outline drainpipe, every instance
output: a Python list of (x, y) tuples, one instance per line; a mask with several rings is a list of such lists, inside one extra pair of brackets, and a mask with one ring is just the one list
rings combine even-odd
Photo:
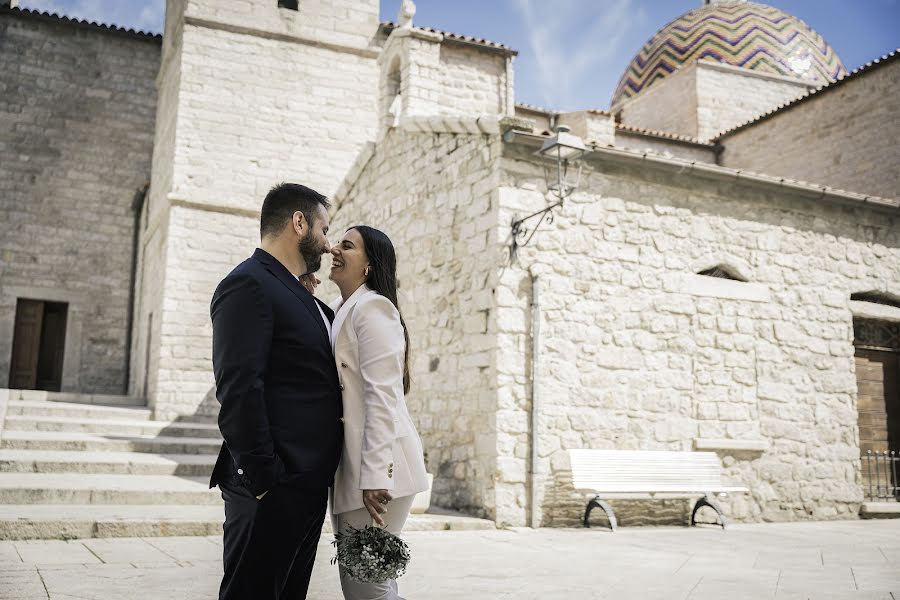
[(130, 390), (132, 341), (134, 325), (134, 316), (135, 292), (140, 236), (140, 220), (149, 186), (149, 182), (136, 190), (131, 207), (134, 215), (133, 226), (132, 253), (128, 305), (126, 340), (125, 357), (125, 373), (124, 392), (127, 396)]
[(540, 512), (539, 481), (540, 477), (539, 440), (541, 408), (539, 391), (540, 357), (540, 325), (541, 317), (539, 297), (539, 277), (529, 269), (531, 279), (532, 295), (531, 313), (532, 321), (532, 347), (531, 376), (532, 382), (531, 405), (531, 468), (530, 505), (531, 509), (530, 524), (532, 528), (540, 527)]

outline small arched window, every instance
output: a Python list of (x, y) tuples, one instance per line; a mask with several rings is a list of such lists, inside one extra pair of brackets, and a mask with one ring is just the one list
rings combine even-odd
[(725, 265), (720, 265), (711, 268), (702, 270), (697, 273), (699, 275), (724, 279), (742, 282), (747, 282), (747, 279), (739, 275), (732, 269)]

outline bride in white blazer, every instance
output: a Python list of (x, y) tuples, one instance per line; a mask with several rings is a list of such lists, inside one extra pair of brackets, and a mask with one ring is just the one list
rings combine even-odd
[[(335, 477), (332, 499), (333, 531), (343, 531), (348, 524), (358, 528), (375, 523), (396, 534), (400, 532), (408, 516), (415, 494), (428, 488), (422, 445), (406, 406), (404, 395), (409, 389), (407, 331), (397, 305), (395, 251), (388, 237), (380, 231), (366, 226), (356, 226), (347, 230), (342, 240), (332, 248), (332, 266), (330, 277), (340, 289), (342, 296), (331, 304), (335, 314), (331, 337), (343, 398), (344, 444), (342, 458)], [(351, 579), (341, 568), (340, 577), (345, 600), (399, 599), (396, 580), (378, 584), (361, 583)]]

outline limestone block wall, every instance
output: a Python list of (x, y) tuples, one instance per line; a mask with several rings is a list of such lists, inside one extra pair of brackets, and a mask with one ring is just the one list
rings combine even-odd
[(569, 126), (573, 134), (579, 136), (586, 142), (591, 142), (601, 145), (613, 145), (616, 136), (614, 117), (610, 114), (602, 111), (590, 110), (579, 111), (559, 114), (557, 118), (557, 123)]
[(276, 0), (246, 0), (227, 2), (216, 0), (174, 0), (186, 8), (186, 18), (193, 23), (203, 22), (227, 28), (234, 31), (252, 32), (271, 38), (292, 38), (320, 45), (342, 46), (364, 48), (372, 44), (379, 20), (379, 4), (377, 0), (299, 0), (297, 10), (279, 8)]
[(375, 138), (377, 73), (374, 54), (346, 52), (190, 24), (185, 25), (179, 90), (174, 178), (171, 194), (194, 202), (236, 208), (256, 208), (272, 184), (285, 180), (301, 181), (327, 195), (332, 193), (367, 140)]
[(696, 138), (698, 129), (698, 102), (696, 80), (696, 64), (692, 63), (681, 68), (677, 71), (621, 104), (611, 108), (611, 112), (617, 115), (617, 121), (628, 125), (672, 133)]
[(138, 347), (150, 347), (135, 368), (146, 372), (156, 416), (215, 412), (209, 356), (210, 336), (208, 306), (217, 282), (258, 244), (258, 210), (267, 191), (279, 181), (300, 182), (330, 196), (368, 140), (374, 139), (377, 125), (378, 44), (377, 3), (301, 2), (301, 11), (279, 9), (274, 1), (224, 3), (189, 0), (171, 5), (167, 28), (180, 32), (180, 40), (172, 45), (160, 75), (161, 96), (167, 100), (160, 114), (167, 128), (159, 128), (160, 158), (171, 165), (171, 173), (162, 173), (151, 188), (151, 222), (147, 230), (163, 237), (159, 243), (145, 237), (144, 246), (155, 251), (144, 256), (147, 276), (163, 278), (143, 288), (140, 329), (147, 337), (137, 341)]
[(499, 53), (486, 51), (480, 48), (444, 43), (440, 45), (439, 58), (439, 68), (437, 79), (441, 84), (441, 92), (436, 99), (440, 114), (482, 115), (490, 114), (497, 115), (506, 113), (508, 92), (506, 84), (507, 66), (506, 57)]
[(155, 396), (157, 384), (156, 374), (159, 361), (161, 308), (164, 286), (169, 203), (168, 195), (172, 187), (176, 146), (176, 129), (181, 76), (181, 53), (184, 3), (178, 0), (168, 0), (160, 66), (156, 77), (157, 101), (150, 187), (146, 195), (139, 226), (138, 265), (135, 287), (134, 302), (135, 325), (131, 349), (130, 393), (151, 399)]
[(666, 157), (673, 157), (690, 161), (695, 161), (704, 163), (715, 164), (716, 158), (715, 147), (710, 144), (700, 144), (668, 139), (661, 136), (643, 134), (621, 128), (616, 128), (614, 146), (641, 152), (651, 152)]
[(149, 181), (156, 101), (153, 82), (160, 60), (160, 37), (136, 35), (5, 9), (0, 12), (0, 215), (0, 385), (6, 385), (9, 372), (17, 297), (69, 303), (63, 371), (62, 391), (119, 394), (126, 392), (126, 350), (134, 219), (131, 206), (137, 190)]
[(384, 53), (380, 60), (382, 66), (381, 87), (381, 112), (385, 115), (399, 89), (401, 96), (402, 115), (408, 117), (443, 115), (463, 116), (496, 115), (513, 114), (512, 66), (509, 52), (463, 44), (445, 38), (441, 34), (419, 29), (394, 29), (385, 45)]
[(718, 134), (783, 104), (801, 95), (814, 85), (803, 80), (767, 74), (728, 65), (703, 60), (696, 63), (697, 111), (698, 130), (694, 136), (701, 140), (710, 140)]
[[(478, 122), (438, 119), (431, 130), (426, 122), (405, 119), (398, 128), (391, 129), (373, 150), (363, 155), (353, 177), (343, 184), (332, 223), (331, 243), (337, 243), (348, 226), (366, 224), (384, 230), (394, 242), (398, 257), (399, 299), (410, 337), (412, 389), (406, 400), (424, 444), (429, 470), (435, 475), (432, 503), (490, 517), (500, 508), (494, 494), (496, 462), (497, 392), (495, 370), (496, 321), (493, 309), (498, 260), (493, 253), (497, 246), (497, 168), (501, 142), (496, 121), (481, 124), (489, 133), (480, 131)], [(329, 281), (317, 290), (317, 296), (328, 302), (340, 294)], [(330, 261), (324, 261), (322, 272), (327, 275)]]
[[(782, 192), (653, 169), (652, 162), (634, 164), (598, 157), (582, 187), (520, 253), (517, 265), (503, 273), (497, 291), (499, 480), (518, 487), (517, 499), (527, 497), (529, 461), (531, 273), (538, 276), (542, 308), (540, 392), (543, 404), (538, 485), (543, 525), (578, 525), (586, 499), (572, 490), (566, 448), (599, 448), (676, 450), (717, 449), (730, 479), (751, 489), (724, 502), (731, 517), (743, 521), (853, 518), (861, 501), (852, 320), (850, 294), (864, 290), (900, 291), (900, 231), (898, 215), (823, 203)], [(506, 145), (498, 221), (502, 222), (546, 204), (534, 184), (541, 174), (527, 148)], [(644, 522), (666, 510), (677, 523), (685, 519), (684, 505), (643, 504), (633, 511), (622, 509), (629, 522)], [(747, 279), (746, 284), (696, 274), (717, 264)], [(523, 524), (527, 503), (517, 502)]]
[(614, 109), (622, 123), (691, 137), (704, 141), (710, 140), (717, 134), (742, 123), (800, 95), (811, 88), (811, 84), (802, 80), (760, 73), (747, 69), (702, 60), (690, 63)]
[(900, 83), (900, 63), (895, 56), (829, 88), (820, 91), (810, 97), (757, 122), (726, 135), (719, 140), (724, 147), (721, 159), (723, 165), (762, 172), (890, 198), (900, 197), (900, 149), (896, 142), (900, 132), (900, 98), (897, 93)]

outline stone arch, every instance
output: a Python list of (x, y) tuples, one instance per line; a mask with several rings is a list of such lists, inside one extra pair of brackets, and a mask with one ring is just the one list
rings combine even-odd
[(889, 306), (900, 309), (900, 295), (890, 293), (885, 291), (870, 290), (868, 291), (851, 293), (850, 301), (865, 302)]
[(381, 105), (381, 115), (384, 128), (389, 128), (397, 125), (402, 112), (403, 68), (401, 56), (397, 54), (388, 59), (382, 82)]

